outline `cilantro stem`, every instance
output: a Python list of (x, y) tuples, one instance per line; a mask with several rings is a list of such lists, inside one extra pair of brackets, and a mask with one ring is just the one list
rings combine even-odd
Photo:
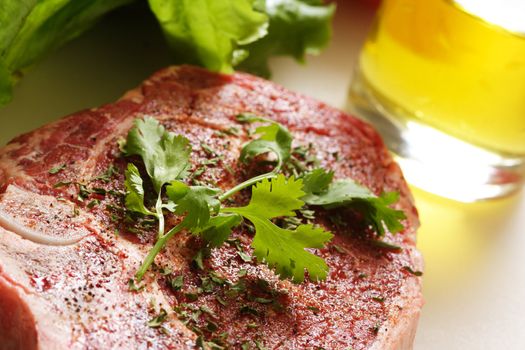
[(163, 211), (162, 210), (162, 204), (161, 191), (159, 191), (158, 196), (158, 198), (155, 206), (156, 214), (157, 218), (159, 222), (158, 233), (159, 240), (164, 232), (164, 230), (165, 224)]
[(306, 166), (302, 164), (299, 160), (292, 156), (289, 160), (290, 160), (291, 164), (297, 169), (302, 172), (304, 172), (308, 170)]
[(239, 184), (225, 192), (222, 195), (218, 196), (218, 200), (221, 201), (221, 202), (237, 193), (238, 192), (246, 188), (251, 186), (264, 179), (269, 179), (277, 177), (277, 176), (276, 172), (272, 171), (272, 172), (262, 174), (247, 180)]
[(164, 247), (168, 240), (169, 240), (176, 234), (181, 231), (184, 227), (184, 220), (171, 229), (167, 233), (160, 235), (156, 243), (153, 247), (149, 252), (141, 266), (137, 272), (135, 276), (137, 282), (140, 282), (158, 254)]

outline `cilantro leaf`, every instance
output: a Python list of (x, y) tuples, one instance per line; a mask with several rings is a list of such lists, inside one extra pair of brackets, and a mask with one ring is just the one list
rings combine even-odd
[(153, 182), (155, 190), (159, 193), (163, 185), (177, 179), (185, 177), (190, 166), (189, 159), (191, 148), (188, 139), (181, 135), (177, 135), (167, 131), (156, 119), (149, 117), (142, 119), (136, 119), (134, 127), (129, 131), (125, 147), (125, 151), (127, 155), (138, 155), (142, 157), (148, 174)]
[(219, 211), (220, 203), (216, 196), (221, 191), (209, 187), (201, 186), (188, 186), (179, 181), (174, 181), (166, 187), (166, 192), (168, 196), (176, 205), (175, 210), (175, 214), (182, 215), (186, 215), (182, 221), (183, 226), (191, 230), (202, 228), (206, 226), (210, 219), (210, 213), (215, 213)]
[(248, 205), (243, 208), (249, 211), (259, 212), (258, 215), (264, 218), (269, 219), (282, 216), (295, 216), (295, 210), (299, 209), (305, 204), (300, 198), (305, 194), (302, 190), (302, 180), (296, 180), (292, 177), (287, 180), (284, 175), (280, 174), (275, 178), (270, 180), (265, 179), (255, 185), (252, 189), (252, 196)]
[(392, 204), (398, 201), (399, 195), (397, 192), (389, 192), (387, 193), (383, 193), (380, 197), (368, 199), (367, 201), (359, 200), (362, 204), (364, 208), (363, 209), (367, 223), (373, 227), (380, 237), (384, 236), (385, 232), (384, 227), (385, 225), (391, 233), (396, 233), (402, 231), (404, 227), (401, 221), (407, 218), (403, 211), (394, 209), (389, 207)]
[[(379, 237), (384, 236), (385, 232), (384, 226), (386, 226), (391, 233), (396, 233), (400, 231), (404, 228), (400, 221), (406, 218), (403, 211), (388, 207), (398, 200), (399, 194), (395, 192), (385, 193), (378, 197), (365, 187), (360, 185), (351, 179), (343, 179), (335, 181), (323, 190), (318, 191), (318, 187), (308, 187), (309, 192), (302, 198), (307, 205), (318, 205), (329, 209), (344, 206), (352, 206), (359, 210), (364, 216), (366, 221), (377, 233)], [(311, 182), (314, 177), (311, 177), (310, 180), (305, 177), (305, 183)]]
[(267, 263), (270, 268), (274, 268), (281, 278), (286, 278), (291, 277), (295, 283), (301, 283), (304, 279), (304, 271), (307, 270), (311, 281), (325, 279), (328, 269), (326, 262), (321, 258), (305, 250), (305, 248), (322, 248), (324, 244), (332, 238), (332, 234), (319, 228), (315, 228), (311, 225), (300, 225), (294, 230), (288, 230), (279, 227), (255, 212), (249, 212), (242, 210), (234, 210), (238, 213), (242, 215), (252, 222), (256, 229), (256, 233), (252, 243), (254, 250), (254, 254), (259, 261)]
[(222, 245), (226, 239), (230, 236), (232, 228), (237, 226), (241, 223), (242, 219), (241, 215), (235, 214), (220, 214), (211, 218), (206, 226), (202, 229), (201, 236), (204, 239), (209, 242), (211, 247), (217, 247)]
[(309, 194), (318, 194), (326, 191), (331, 183), (333, 179), (334, 173), (333, 171), (327, 171), (321, 168), (316, 168), (306, 173), (302, 176), (303, 182), (303, 191)]
[(350, 179), (343, 179), (341, 180), (336, 180), (323, 190), (319, 190), (315, 188), (308, 188), (313, 191), (307, 192), (307, 195), (302, 198), (308, 205), (321, 205), (330, 208), (342, 206), (346, 205), (349, 202), (358, 198), (374, 198), (376, 197), (370, 190)]
[(129, 163), (125, 172), (125, 187), (126, 189), (125, 204), (128, 210), (140, 213), (146, 215), (156, 215), (146, 208), (144, 204), (144, 195), (143, 182), (138, 169), (133, 163)]
[(301, 189), (303, 180), (286, 179), (283, 175), (279, 175), (271, 180), (266, 179), (252, 187), (252, 197), (248, 205), (243, 207), (225, 208), (221, 211), (237, 213), (249, 220), (255, 227), (256, 232), (252, 244), (255, 256), (261, 261), (265, 262), (283, 278), (290, 277), (296, 282), (302, 282), (304, 278), (304, 271), (307, 270), (312, 281), (325, 278), (328, 268), (323, 259), (305, 250), (307, 248), (321, 248), (325, 242), (331, 239), (332, 234), (311, 225), (299, 225), (296, 230), (283, 229), (274, 224), (270, 219), (281, 216), (295, 216), (294, 210), (299, 210), (305, 203), (299, 199), (305, 194)]
[(270, 124), (257, 127), (255, 133), (261, 135), (258, 139), (248, 142), (241, 151), (240, 160), (245, 163), (249, 160), (259, 155), (267, 153), (274, 153), (277, 158), (278, 164), (276, 167), (275, 171), (279, 170), (285, 162), (289, 159), (291, 154), (292, 136), (288, 129), (280, 124), (264, 118), (253, 117), (252, 119), (245, 119), (250, 122), (257, 121), (266, 121)]

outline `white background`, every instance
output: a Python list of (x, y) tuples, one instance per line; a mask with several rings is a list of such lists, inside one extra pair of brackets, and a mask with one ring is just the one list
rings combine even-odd
[[(525, 196), (523, 192), (513, 197), (497, 201), (465, 205), (441, 199), (413, 189), (422, 222), (418, 244), (425, 258), (424, 293), (426, 304), (423, 310), (415, 345), (415, 350), (470, 349), (525, 349)], [(16, 88), (14, 102), (0, 110), (0, 145), (20, 133), (67, 114), (114, 100), (126, 90), (136, 85), (155, 70), (171, 62), (156, 24), (142, 8), (122, 11), (103, 21), (88, 33), (59, 51), (31, 70)], [(273, 60), (274, 81), (343, 109), (346, 102), (346, 94), (357, 55), (373, 15), (372, 7), (348, 0), (339, 2), (334, 38), (330, 46), (321, 56), (309, 59), (308, 65), (300, 66), (286, 58)]]

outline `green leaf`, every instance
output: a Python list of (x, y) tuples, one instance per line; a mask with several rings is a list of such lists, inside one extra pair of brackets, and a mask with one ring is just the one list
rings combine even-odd
[(311, 225), (299, 225), (296, 230), (288, 230), (278, 227), (270, 221), (258, 215), (244, 212), (239, 212), (254, 224), (256, 231), (252, 244), (254, 250), (254, 254), (260, 262), (265, 261), (269, 267), (274, 268), (279, 275), (283, 278), (292, 278), (294, 282), (299, 283), (304, 280), (304, 271), (307, 270), (311, 281), (321, 280), (326, 278), (328, 267), (323, 259), (305, 250), (305, 248), (322, 248), (324, 244), (332, 238), (332, 234), (319, 228), (315, 228)]
[(261, 135), (258, 139), (248, 142), (241, 151), (240, 160), (245, 163), (249, 160), (259, 155), (267, 153), (273, 153), (277, 158), (278, 164), (276, 168), (277, 172), (285, 162), (290, 158), (291, 152), (291, 148), (293, 137), (287, 128), (280, 124), (263, 118), (254, 117), (255, 119), (245, 119), (250, 122), (257, 121), (266, 121), (271, 124), (257, 127), (255, 133)]
[(376, 197), (369, 189), (361, 185), (350, 179), (343, 179), (341, 180), (337, 180), (330, 184), (330, 186), (322, 191), (312, 192), (308, 192), (306, 196), (302, 198), (308, 205), (321, 205), (330, 208), (347, 205), (351, 201), (357, 198), (363, 198), (367, 199)]
[(360, 185), (351, 179), (335, 180), (330, 186), (323, 191), (319, 192), (308, 192), (302, 199), (309, 205), (319, 205), (329, 209), (344, 206), (350, 206), (359, 210), (364, 216), (366, 223), (370, 225), (381, 238), (385, 233), (385, 226), (392, 233), (400, 232), (404, 228), (401, 222), (406, 217), (403, 211), (388, 207), (398, 201), (399, 194), (396, 192), (391, 192), (383, 194), (378, 197), (365, 187)]
[(305, 194), (302, 190), (302, 180), (296, 180), (292, 177), (288, 179), (281, 174), (275, 178), (270, 180), (266, 179), (263, 180), (252, 187), (252, 196), (248, 205), (244, 207), (246, 211), (257, 212), (259, 216), (268, 219), (283, 216), (296, 216), (294, 211), (301, 208), (305, 203), (299, 199)]
[(240, 64), (239, 68), (266, 77), (270, 75), (268, 64), (268, 57), (276, 55), (289, 55), (302, 63), (306, 54), (317, 54), (328, 44), (331, 37), (331, 23), (335, 10), (335, 5), (323, 5), (323, 1), (309, 0), (273, 0), (264, 2), (259, 8), (269, 16), (270, 22), (267, 36), (249, 45), (245, 49), (249, 52), (249, 56)]
[(126, 155), (138, 155), (142, 157), (148, 174), (152, 180), (155, 190), (159, 193), (163, 185), (174, 180), (180, 179), (187, 175), (187, 171), (190, 166), (189, 158), (191, 151), (191, 147), (188, 139), (181, 135), (177, 135), (167, 131), (156, 119), (149, 117), (142, 119), (135, 119), (135, 126), (128, 132), (125, 148)]
[(380, 197), (370, 199), (365, 201), (361, 199), (360, 201), (364, 207), (363, 211), (368, 222), (378, 234), (379, 238), (385, 235), (384, 225), (392, 233), (396, 233), (402, 231), (404, 227), (401, 221), (407, 218), (403, 211), (394, 209), (389, 207), (389, 206), (398, 201), (399, 194), (396, 192), (383, 193)]
[(12, 86), (13, 84), (10, 73), (0, 57), (0, 107), (6, 104), (11, 101), (12, 95)]
[(158, 328), (162, 326), (162, 325), (166, 320), (168, 316), (168, 315), (165, 309), (160, 309), (160, 310), (159, 314), (147, 322), (147, 325), (152, 328)]
[(129, 163), (125, 172), (125, 185), (126, 191), (125, 204), (127, 209), (131, 211), (137, 212), (146, 215), (156, 215), (146, 208), (144, 204), (144, 195), (143, 182), (138, 169), (133, 163)]
[(116, 8), (131, 2), (133, 0), (77, 0), (73, 1), (65, 0), (0, 0), (0, 106), (8, 102), (10, 98), (12, 85), (27, 68), (46, 55), (87, 30), (103, 15)]
[(240, 214), (251, 222), (255, 227), (256, 232), (252, 244), (255, 256), (261, 261), (265, 262), (283, 278), (291, 277), (294, 282), (303, 282), (305, 270), (307, 270), (312, 281), (325, 278), (328, 268), (325, 261), (304, 249), (309, 248), (322, 248), (325, 242), (331, 239), (332, 234), (311, 225), (300, 225), (294, 230), (283, 229), (275, 225), (270, 219), (282, 216), (295, 216), (295, 210), (300, 209), (305, 203), (299, 199), (306, 194), (301, 190), (302, 180), (295, 180), (293, 177), (287, 180), (282, 174), (270, 181), (266, 179), (252, 187), (252, 197), (248, 205), (243, 207), (225, 208), (221, 211)]
[(267, 32), (268, 19), (265, 14), (254, 10), (252, 0), (149, 0), (150, 7), (160, 23), (169, 44), (176, 54), (175, 56), (178, 62), (200, 64), (212, 70), (229, 73), (233, 71), (232, 61), (244, 53), (237, 51), (244, 45), (251, 43), (265, 36)]
[(49, 174), (54, 175), (58, 173), (66, 168), (66, 164), (62, 164), (51, 168), (48, 172)]
[(303, 191), (307, 194), (318, 194), (327, 191), (329, 186), (332, 182), (334, 174), (334, 171), (327, 171), (322, 168), (317, 168), (304, 174), (302, 178), (303, 180)]
[(202, 238), (209, 242), (211, 247), (217, 247), (222, 245), (229, 237), (231, 233), (233, 227), (237, 226), (241, 223), (242, 219), (241, 215), (235, 214), (220, 214), (209, 219), (208, 224), (204, 227), (200, 233)]
[(211, 213), (215, 213), (219, 211), (220, 203), (216, 196), (220, 190), (202, 186), (188, 186), (179, 181), (175, 181), (166, 187), (166, 192), (168, 196), (176, 205), (175, 210), (175, 214), (180, 215), (185, 215), (183, 221), (183, 225), (190, 230), (198, 230), (206, 227), (211, 217)]

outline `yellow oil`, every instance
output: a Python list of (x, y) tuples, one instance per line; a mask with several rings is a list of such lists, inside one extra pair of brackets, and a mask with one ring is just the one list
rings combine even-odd
[(525, 34), (514, 33), (486, 22), (471, 14), (467, 13), (450, 1), (444, 0), (384, 0), (380, 14), (362, 52), (360, 59), (360, 69), (368, 83), (384, 98), (408, 111), (411, 117), (471, 143), (499, 152), (514, 155), (525, 155)]

